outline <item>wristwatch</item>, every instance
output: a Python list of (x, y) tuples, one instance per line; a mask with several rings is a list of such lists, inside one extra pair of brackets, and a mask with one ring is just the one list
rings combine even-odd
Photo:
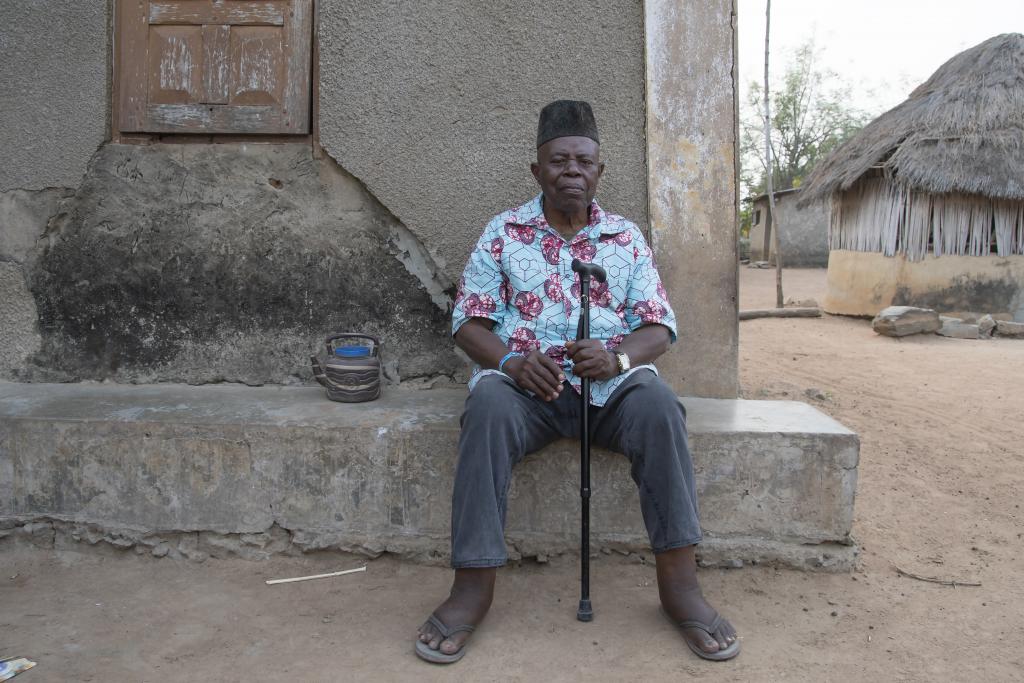
[(630, 369), (631, 365), (629, 357), (625, 352), (615, 352), (616, 362), (617, 360), (618, 372), (620, 375), (626, 372)]

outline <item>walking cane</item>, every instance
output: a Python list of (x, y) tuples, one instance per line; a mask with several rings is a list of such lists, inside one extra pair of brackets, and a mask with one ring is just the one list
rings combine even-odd
[[(593, 612), (589, 595), (589, 542), (590, 460), (589, 410), (590, 400), (590, 378), (584, 377), (581, 381), (581, 396), (582, 406), (580, 424), (581, 458), (580, 462), (581, 474), (581, 594), (577, 615), (578, 621), (587, 622), (593, 620)], [(585, 263), (575, 258), (572, 263), (572, 270), (578, 274), (580, 279), (580, 297), (581, 309), (577, 333), (577, 341), (589, 338), (590, 332), (590, 279), (592, 275), (600, 284), (606, 281), (606, 272), (602, 267), (592, 263)]]

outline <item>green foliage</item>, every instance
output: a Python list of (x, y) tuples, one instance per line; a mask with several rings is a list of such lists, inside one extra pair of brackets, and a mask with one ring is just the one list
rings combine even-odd
[(739, 215), (740, 221), (740, 236), (745, 238), (749, 237), (750, 230), (753, 211), (753, 202), (742, 202)]
[[(820, 52), (811, 40), (799, 47), (785, 69), (781, 84), (773, 83), (770, 95), (772, 114), (773, 185), (776, 191), (800, 186), (817, 162), (856, 132), (869, 120), (868, 114), (854, 107), (837, 74), (819, 65)], [(740, 126), (741, 184), (747, 196), (762, 194), (767, 186), (764, 140), (764, 114), (763, 83), (751, 83), (748, 100), (742, 109)]]

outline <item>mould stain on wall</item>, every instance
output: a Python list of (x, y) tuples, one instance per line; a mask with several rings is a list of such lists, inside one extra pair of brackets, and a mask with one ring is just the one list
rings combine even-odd
[(427, 250), (353, 178), (329, 160), (315, 161), (308, 145), (106, 145), (93, 157), (85, 180), (73, 197), (63, 202), (35, 256), (28, 278), (38, 308), (42, 347), (22, 379), (213, 382), (287, 383), (309, 381), (308, 356), (327, 333), (340, 330), (360, 331), (382, 337), (387, 362), (404, 377), (459, 374), (464, 366), (451, 349), (448, 300)]

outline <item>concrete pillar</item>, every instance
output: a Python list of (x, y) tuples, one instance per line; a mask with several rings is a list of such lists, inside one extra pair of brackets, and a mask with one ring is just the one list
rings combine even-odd
[(663, 279), (679, 321), (680, 339), (658, 364), (663, 376), (680, 394), (709, 397), (737, 397), (739, 388), (738, 377), (737, 241), (738, 237), (736, 30), (735, 0), (645, 0), (648, 187), (651, 241)]

